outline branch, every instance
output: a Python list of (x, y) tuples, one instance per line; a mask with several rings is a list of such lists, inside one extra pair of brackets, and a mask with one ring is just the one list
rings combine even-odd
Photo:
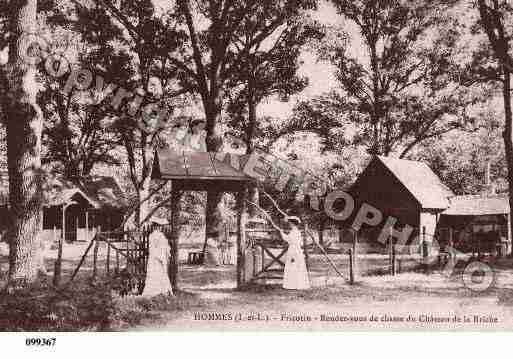
[(208, 89), (206, 81), (206, 74), (204, 66), (202, 60), (202, 53), (199, 47), (199, 43), (198, 39), (194, 25), (191, 11), (189, 7), (189, 0), (179, 0), (179, 5), (183, 12), (185, 16), (188, 29), (193, 49), (193, 56), (196, 66), (198, 73), (197, 79), (201, 88), (206, 93)]
[[(483, 27), (488, 37), (493, 50), (496, 56), (503, 65), (508, 71), (513, 73), (513, 59), (508, 53), (508, 42), (504, 35), (504, 29), (500, 19), (499, 12), (497, 6), (493, 9), (486, 5), (486, 0), (478, 0), (479, 10), (483, 24)], [(497, 29), (498, 34), (494, 33)]]
[(273, 221), (272, 218), (269, 213), (262, 208), (260, 206), (253, 202), (248, 200), (245, 201), (251, 204), (260, 210), (267, 218), (273, 227), (281, 233), (281, 228), (276, 225)]
[(262, 191), (266, 197), (268, 197), (276, 209), (286, 218), (288, 217), (288, 214), (287, 214), (281, 210), (275, 201), (267, 192), (262, 190)]

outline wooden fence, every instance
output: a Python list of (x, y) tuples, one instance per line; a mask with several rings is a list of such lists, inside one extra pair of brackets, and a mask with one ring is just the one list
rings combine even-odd
[[(137, 295), (142, 293), (144, 287), (149, 248), (149, 231), (144, 230), (142, 231), (130, 231), (104, 232), (98, 231), (90, 241), (79, 262), (74, 270), (69, 283), (73, 281), (80, 270), (91, 251), (93, 259), (91, 279), (95, 281), (101, 273), (106, 277), (114, 280), (115, 285), (121, 295)], [(104, 259), (104, 266), (99, 266), (99, 251), (102, 244), (106, 251)]]

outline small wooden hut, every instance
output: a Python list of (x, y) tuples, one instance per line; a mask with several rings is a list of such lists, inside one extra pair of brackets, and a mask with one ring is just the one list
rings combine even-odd
[(441, 215), (438, 225), (438, 230), (440, 239), (443, 244), (450, 243), (457, 249), (466, 252), (475, 252), (480, 253), (484, 252), (491, 253), (497, 252), (504, 255), (511, 252), (510, 212), (509, 199), (507, 194), (483, 194), (479, 195), (461, 195), (450, 198), (450, 205)]
[[(116, 180), (112, 177), (102, 176), (89, 177), (73, 182), (58, 176), (52, 176), (43, 183), (43, 208), (42, 239), (47, 240), (56, 240), (65, 232), (65, 237), (66, 242), (85, 241), (91, 239), (99, 227), (103, 231), (116, 229), (122, 223), (127, 204), (124, 194)], [(4, 201), (1, 205), (0, 211), (3, 212), (1, 225), (3, 229), (7, 226), (8, 210), (7, 196), (2, 196)]]

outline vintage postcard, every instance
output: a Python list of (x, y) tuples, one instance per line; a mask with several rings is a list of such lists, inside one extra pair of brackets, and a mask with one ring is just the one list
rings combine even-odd
[[(513, 125), (511, 78), (513, 71), (513, 6), (510, 1), (470, 0), (281, 0), (277, 1), (233, 0), (0, 0), (0, 330), (5, 332), (164, 331), (496, 331), (513, 329), (513, 268), (511, 204), (513, 200)], [(27, 336), (26, 346), (55, 347), (55, 337)]]

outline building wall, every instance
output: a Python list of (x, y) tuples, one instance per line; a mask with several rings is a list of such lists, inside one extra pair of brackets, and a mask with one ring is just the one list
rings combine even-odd
[(347, 226), (351, 225), (358, 210), (363, 203), (370, 204), (380, 210), (383, 215), (383, 220), (380, 226), (372, 228), (362, 228), (361, 235), (362, 239), (371, 240), (377, 238), (388, 216), (392, 216), (399, 219), (395, 226), (398, 229), (407, 224), (418, 229), (420, 218), (420, 213), (421, 209), (417, 201), (413, 196), (380, 161), (373, 160), (362, 174), (360, 175), (350, 191), (354, 198), (356, 208), (352, 217), (344, 224)]
[[(476, 236), (480, 233), (484, 234), (481, 241), (483, 252), (493, 252), (499, 239), (511, 241), (509, 238), (509, 229), (506, 215), (461, 216), (451, 216), (441, 215), (437, 230), (439, 236), (439, 240), (441, 245), (448, 243), (452, 235), (453, 245), (457, 250), (464, 252), (470, 252), (475, 251), (476, 243)], [(509, 254), (511, 250), (511, 245), (509, 245), (507, 250)]]
[(422, 235), (425, 227), (426, 239), (428, 241), (432, 241), (433, 237), (435, 236), (437, 227), (438, 219), (438, 215), (434, 212), (423, 210), (420, 214), (419, 226), (420, 232)]
[[(66, 218), (66, 239), (69, 241), (87, 241), (91, 239), (97, 231), (97, 228), (101, 228), (102, 231), (110, 231), (118, 228), (123, 219), (123, 212), (118, 210), (95, 210), (89, 207), (75, 205), (67, 208), (65, 212)], [(62, 231), (62, 206), (44, 207), (43, 216), (43, 235), (45, 239), (51, 240), (55, 237), (60, 238)]]

